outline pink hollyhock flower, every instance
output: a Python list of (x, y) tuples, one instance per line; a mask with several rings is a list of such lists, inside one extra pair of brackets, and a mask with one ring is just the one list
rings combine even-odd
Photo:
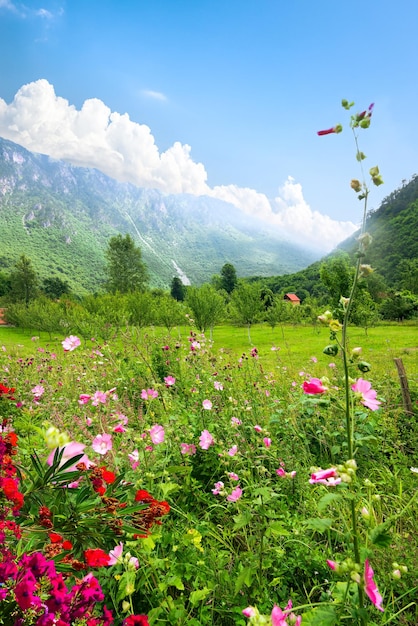
[(251, 618), (255, 616), (256, 614), (256, 610), (252, 607), (246, 607), (242, 612), (242, 614), (246, 617)]
[(88, 427), (92, 425), (93, 421), (90, 417), (86, 417), (86, 424)]
[(202, 449), (207, 450), (210, 446), (214, 444), (214, 440), (213, 437), (208, 430), (203, 430), (199, 439), (199, 445)]
[(381, 402), (376, 399), (377, 392), (371, 388), (371, 383), (361, 378), (359, 378), (352, 386), (352, 390), (357, 393), (361, 394), (361, 403), (368, 408), (374, 411), (378, 409)]
[(96, 391), (93, 396), (92, 399), (92, 405), (97, 407), (99, 403), (106, 404), (108, 397), (106, 393), (101, 391)]
[(316, 378), (311, 378), (310, 381), (304, 381), (302, 386), (305, 394), (314, 395), (325, 393), (327, 389), (322, 383), (320, 379)]
[(128, 563), (134, 567), (136, 569), (140, 568), (139, 567), (139, 561), (137, 557), (132, 557), (132, 555), (129, 559)]
[(329, 566), (331, 570), (336, 571), (337, 571), (339, 566), (337, 562), (333, 561), (328, 559), (326, 562), (328, 566)]
[(202, 403), (202, 407), (206, 410), (211, 410), (213, 405), (211, 401), (207, 399), (205, 399)]
[(33, 389), (32, 387), (31, 391), (35, 397), (36, 398), (38, 399), (44, 394), (45, 390), (43, 386), (39, 384), (40, 385), (36, 385)]
[(271, 615), (271, 620), (272, 626), (288, 626), (288, 624), (286, 620), (287, 614), (280, 609), (281, 608), (276, 605), (274, 605)]
[(123, 559), (121, 559), (123, 551), (123, 544), (121, 541), (114, 549), (109, 552), (109, 556), (110, 558), (107, 564), (108, 565), (114, 565), (121, 561)]
[(265, 446), (265, 447), (269, 448), (270, 447), (272, 442), (270, 438), (266, 437), (264, 439), (263, 437), (263, 442)]
[(234, 502), (238, 501), (241, 497), (243, 492), (241, 488), (238, 486), (227, 496), (227, 500), (230, 502)]
[(222, 391), (223, 389), (223, 384), (218, 381), (214, 381), (214, 388), (219, 391)]
[[(75, 442), (71, 442), (60, 448), (59, 447), (60, 451), (63, 450), (63, 455), (59, 465), (60, 467), (69, 460), (81, 454), (84, 454), (76, 463), (84, 463), (88, 468), (93, 465), (88, 458), (83, 452), (86, 445), (81, 443)], [(51, 452), (46, 461), (49, 466), (52, 466), (56, 450), (55, 448)], [(74, 471), (75, 467), (71, 466), (65, 471)]]
[(231, 420), (231, 425), (236, 426), (238, 426), (242, 424), (242, 421), (239, 419), (235, 417), (232, 417)]
[(72, 351), (76, 349), (77, 347), (81, 345), (81, 343), (80, 339), (76, 336), (71, 335), (65, 339), (61, 342), (64, 349), (64, 351)]
[(280, 468), (275, 470), (277, 475), (281, 477), (286, 477), (286, 472), (281, 466)]
[(341, 478), (338, 477), (338, 474), (336, 468), (329, 468), (324, 470), (320, 470), (311, 474), (311, 477), (309, 481), (312, 485), (317, 483), (322, 484), (329, 486), (335, 486), (341, 482)]
[(165, 433), (164, 429), (161, 425), (157, 424), (156, 424), (150, 429), (149, 433), (151, 438), (152, 443), (156, 445), (164, 442), (165, 437)]
[(263, 430), (261, 426), (257, 425), (255, 425), (254, 428), (255, 431), (259, 433), (263, 431), (261, 430)]
[(128, 458), (130, 462), (132, 470), (135, 470), (139, 465), (139, 452), (136, 448), (133, 452), (128, 454)]
[(113, 427), (113, 432), (120, 433), (122, 433), (126, 432), (126, 428), (125, 428), (123, 423), (120, 423)]
[(312, 356), (310, 360), (314, 363), (317, 363), (318, 359), (316, 358), (318, 357)]
[(173, 386), (175, 384), (176, 380), (175, 378), (171, 376), (168, 376), (164, 378), (164, 381), (167, 387)]
[(88, 403), (91, 397), (89, 394), (80, 394), (79, 397), (78, 403), (81, 405), (83, 405)]
[(181, 448), (181, 454), (184, 455), (194, 455), (196, 452), (196, 446), (193, 444), (182, 443), (180, 444)]
[(221, 481), (215, 482), (214, 489), (212, 489), (212, 493), (215, 495), (218, 495), (224, 488), (224, 483)]
[(373, 578), (374, 572), (372, 568), (369, 563), (367, 558), (364, 565), (364, 588), (365, 592), (371, 601), (376, 607), (379, 610), (383, 612), (384, 610), (382, 604), (383, 599), (381, 595), (378, 590), (377, 586)]
[(228, 476), (231, 480), (237, 481), (239, 480), (239, 476), (235, 473), (234, 472), (230, 472), (229, 471)]
[(95, 437), (92, 443), (92, 447), (95, 452), (101, 455), (105, 455), (109, 451), (111, 450), (113, 445), (112, 442), (112, 436), (109, 434), (103, 433), (105, 434), (100, 434)]
[(227, 454), (232, 457), (235, 456), (238, 451), (238, 447), (236, 444), (229, 449)]
[(145, 400), (150, 399), (154, 399), (158, 397), (158, 392), (155, 390), (151, 388), (147, 389), (148, 390), (143, 389), (141, 393), (141, 398)]

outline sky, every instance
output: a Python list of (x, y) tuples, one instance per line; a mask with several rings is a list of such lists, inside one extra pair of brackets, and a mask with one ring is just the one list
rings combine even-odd
[[(83, 166), (94, 167), (119, 180), (172, 193), (208, 195), (232, 202), (246, 213), (257, 215), (274, 229), (308, 247), (327, 252), (353, 232), (362, 219), (363, 206), (350, 186), (350, 179), (363, 177), (350, 124), (350, 115), (375, 104), (370, 128), (359, 133), (359, 147), (368, 157), (363, 163), (365, 179), (369, 184), (368, 170), (377, 164), (386, 184), (371, 188), (368, 209), (377, 209), (381, 201), (417, 172), (418, 155), (417, 92), (418, 38), (416, 34), (418, 7), (416, 0), (383, 0), (379, 2), (318, 0), (51, 0), (0, 0), (0, 136), (36, 151)], [(318, 136), (316, 131), (343, 124), (343, 133)], [(340, 106), (343, 97), (356, 103), (349, 113)]]

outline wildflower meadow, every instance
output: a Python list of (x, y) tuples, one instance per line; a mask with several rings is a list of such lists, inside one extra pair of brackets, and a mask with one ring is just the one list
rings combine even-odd
[[(25, 345), (3, 345), (0, 330), (0, 499), (0, 623), (11, 626), (186, 625), (355, 626), (418, 623), (418, 480), (417, 366), (408, 372), (413, 412), (405, 409), (401, 387), (388, 353), (383, 365), (373, 366), (374, 353), (353, 340), (349, 319), (358, 283), (370, 269), (361, 263), (370, 240), (364, 230), (359, 239), (358, 261), (352, 291), (333, 309), (320, 314), (322, 349), (313, 354), (306, 339), (301, 363), (289, 363), (281, 329), (273, 332), (270, 346), (250, 346), (241, 353), (221, 345), (198, 331), (189, 317), (187, 326), (165, 333), (125, 326), (112, 336), (83, 339), (71, 331), (57, 339), (40, 340), (36, 335)], [(369, 127), (373, 106), (349, 118), (360, 166), (366, 156), (358, 148), (358, 132)], [(351, 180), (351, 186), (367, 210), (368, 186), (363, 180)], [(368, 170), (373, 184), (382, 184), (377, 166)], [(343, 129), (338, 125), (318, 134), (330, 135)], [(348, 111), (353, 103), (343, 102)]]

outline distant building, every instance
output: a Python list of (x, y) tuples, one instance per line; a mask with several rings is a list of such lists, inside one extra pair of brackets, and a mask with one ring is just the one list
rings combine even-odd
[(298, 296), (296, 294), (292, 293), (286, 293), (284, 297), (284, 300), (291, 302), (292, 306), (296, 306), (300, 305), (300, 300)]

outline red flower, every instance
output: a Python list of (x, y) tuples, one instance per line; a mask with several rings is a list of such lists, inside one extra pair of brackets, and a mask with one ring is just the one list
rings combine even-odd
[(147, 615), (131, 615), (124, 620), (123, 625), (124, 626), (149, 626), (148, 617)]
[(65, 540), (62, 545), (63, 549), (66, 550), (71, 550), (73, 547), (72, 543), (68, 540)]
[(116, 479), (116, 475), (112, 472), (103, 468), (101, 468), (102, 472), (102, 477), (104, 481), (108, 484), (110, 484), (114, 483)]
[(88, 566), (93, 567), (100, 567), (108, 565), (110, 559), (109, 555), (105, 553), (102, 549), (89, 549), (84, 552), (86, 562)]
[(317, 132), (317, 135), (321, 136), (335, 133), (339, 133), (342, 132), (342, 126), (338, 124), (334, 127), (325, 130), (321, 130)]
[(136, 502), (140, 502), (149, 503), (154, 501), (154, 498), (145, 490), (138, 490), (135, 496), (135, 500)]
[(48, 534), (50, 535), (49, 536), (51, 543), (60, 543), (63, 541), (63, 537), (57, 533), (52, 532)]

